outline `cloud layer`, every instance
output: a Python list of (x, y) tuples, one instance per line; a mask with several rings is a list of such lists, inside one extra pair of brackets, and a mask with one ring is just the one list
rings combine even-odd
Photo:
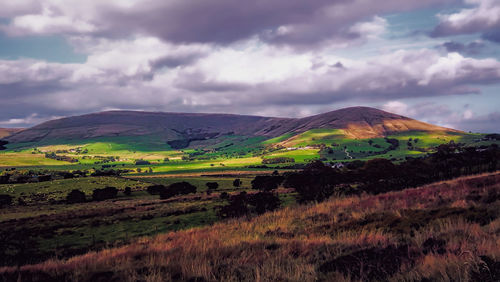
[(79, 1), (75, 0), (62, 1), (52, 0), (36, 1), (25, 0), (17, 2), (11, 1), (6, 6), (3, 15), (11, 18), (10, 23), (1, 27), (4, 31), (12, 35), (68, 34), (113, 37), (128, 37), (131, 33), (157, 37), (165, 41), (177, 43), (207, 43), (226, 44), (253, 37), (268, 43), (283, 44), (296, 47), (301, 46), (309, 46), (327, 42), (341, 44), (362, 38), (367, 33), (377, 32), (377, 23), (368, 23), (374, 15), (405, 11), (439, 4), (455, 2), (451, 0), (423, 0), (419, 1), (401, 0), (374, 1), (368, 0), (313, 0), (309, 1), (295, 0), (249, 1), (215, 0), (209, 1), (197, 0), (193, 1), (115, 0), (104, 1), (96, 0)]
[[(427, 47), (415, 48), (411, 46), (412, 37), (399, 48), (391, 46), (389, 15), (456, 4), (459, 0), (389, 0), (383, 1), (361, 0), (300, 0), (247, 1), (217, 0), (210, 1), (109, 0), (65, 0), (9, 0), (0, 6), (0, 31), (11, 37), (61, 36), (79, 53), (87, 55), (85, 63), (64, 64), (26, 58), (15, 60), (0, 60), (0, 126), (26, 126), (53, 117), (111, 109), (129, 109), (173, 111), (224, 112), (278, 116), (301, 116), (334, 109), (342, 105), (367, 104), (374, 105), (415, 98), (460, 97), (471, 94), (481, 95), (481, 86), (500, 84), (500, 61), (496, 58), (477, 58), (486, 44), (479, 39), (466, 44), (448, 38), (437, 43), (431, 38)], [(466, 0), (471, 7), (452, 14), (439, 15), (440, 22), (432, 34), (437, 37), (480, 32), (484, 38), (494, 41), (500, 20), (498, 0)], [(374, 50), (364, 53), (360, 51), (371, 46)]]
[(482, 33), (483, 38), (500, 43), (500, 1), (496, 0), (465, 0), (466, 3), (474, 7), (463, 9), (456, 13), (440, 15), (440, 23), (434, 30), (432, 34), (435, 36), (444, 36), (475, 33)]

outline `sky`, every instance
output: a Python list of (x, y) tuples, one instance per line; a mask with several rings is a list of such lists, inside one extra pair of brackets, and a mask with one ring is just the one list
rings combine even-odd
[(500, 132), (500, 0), (256, 0), (252, 1), (220, 0), (1, 0), (0, 5), (0, 127), (27, 127), (58, 117), (110, 110), (134, 110), (180, 112), (229, 113), (287, 117), (302, 117), (352, 106), (370, 106), (435, 124), (473, 132)]

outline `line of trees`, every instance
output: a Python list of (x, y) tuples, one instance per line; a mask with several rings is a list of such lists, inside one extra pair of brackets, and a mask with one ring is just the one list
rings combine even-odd
[(318, 161), (309, 164), (303, 171), (286, 174), (283, 186), (289, 188), (294, 188), (299, 194), (298, 198), (299, 202), (322, 201), (335, 194), (353, 194), (370, 193), (375, 194), (415, 187), (434, 182), (471, 174), (496, 171), (498, 167), (498, 160), (500, 156), (500, 151), (497, 145), (493, 145), (486, 147), (463, 147), (458, 144), (449, 143), (438, 147), (437, 152), (426, 157), (418, 158), (410, 158), (399, 164), (395, 164), (386, 159), (376, 159), (365, 162), (357, 161), (344, 170), (335, 169)]
[(147, 192), (152, 195), (159, 195), (161, 199), (167, 199), (179, 195), (185, 195), (197, 192), (197, 187), (185, 181), (182, 182), (178, 182), (168, 185), (170, 186), (158, 185), (152, 185), (147, 188)]

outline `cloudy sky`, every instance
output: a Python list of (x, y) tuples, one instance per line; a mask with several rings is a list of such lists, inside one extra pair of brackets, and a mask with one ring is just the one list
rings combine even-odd
[(376, 107), (433, 123), (469, 131), (500, 132), (500, 0), (249, 0), (2, 0), (0, 4), (0, 127), (26, 127), (57, 117), (114, 109), (185, 112), (217, 112), (292, 117), (299, 117), (357, 105)]

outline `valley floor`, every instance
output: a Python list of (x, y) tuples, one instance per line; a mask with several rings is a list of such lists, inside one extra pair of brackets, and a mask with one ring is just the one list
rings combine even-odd
[(0, 268), (0, 278), (7, 281), (17, 280), (26, 281), (56, 280), (87, 281), (167, 281), (171, 280), (208, 281), (390, 281), (500, 281), (500, 172), (460, 178), (397, 192), (374, 195), (332, 198), (324, 203), (289, 207), (253, 218), (229, 220), (206, 227), (195, 228), (142, 239), (121, 247), (92, 252), (66, 260), (50, 260), (40, 264)]

